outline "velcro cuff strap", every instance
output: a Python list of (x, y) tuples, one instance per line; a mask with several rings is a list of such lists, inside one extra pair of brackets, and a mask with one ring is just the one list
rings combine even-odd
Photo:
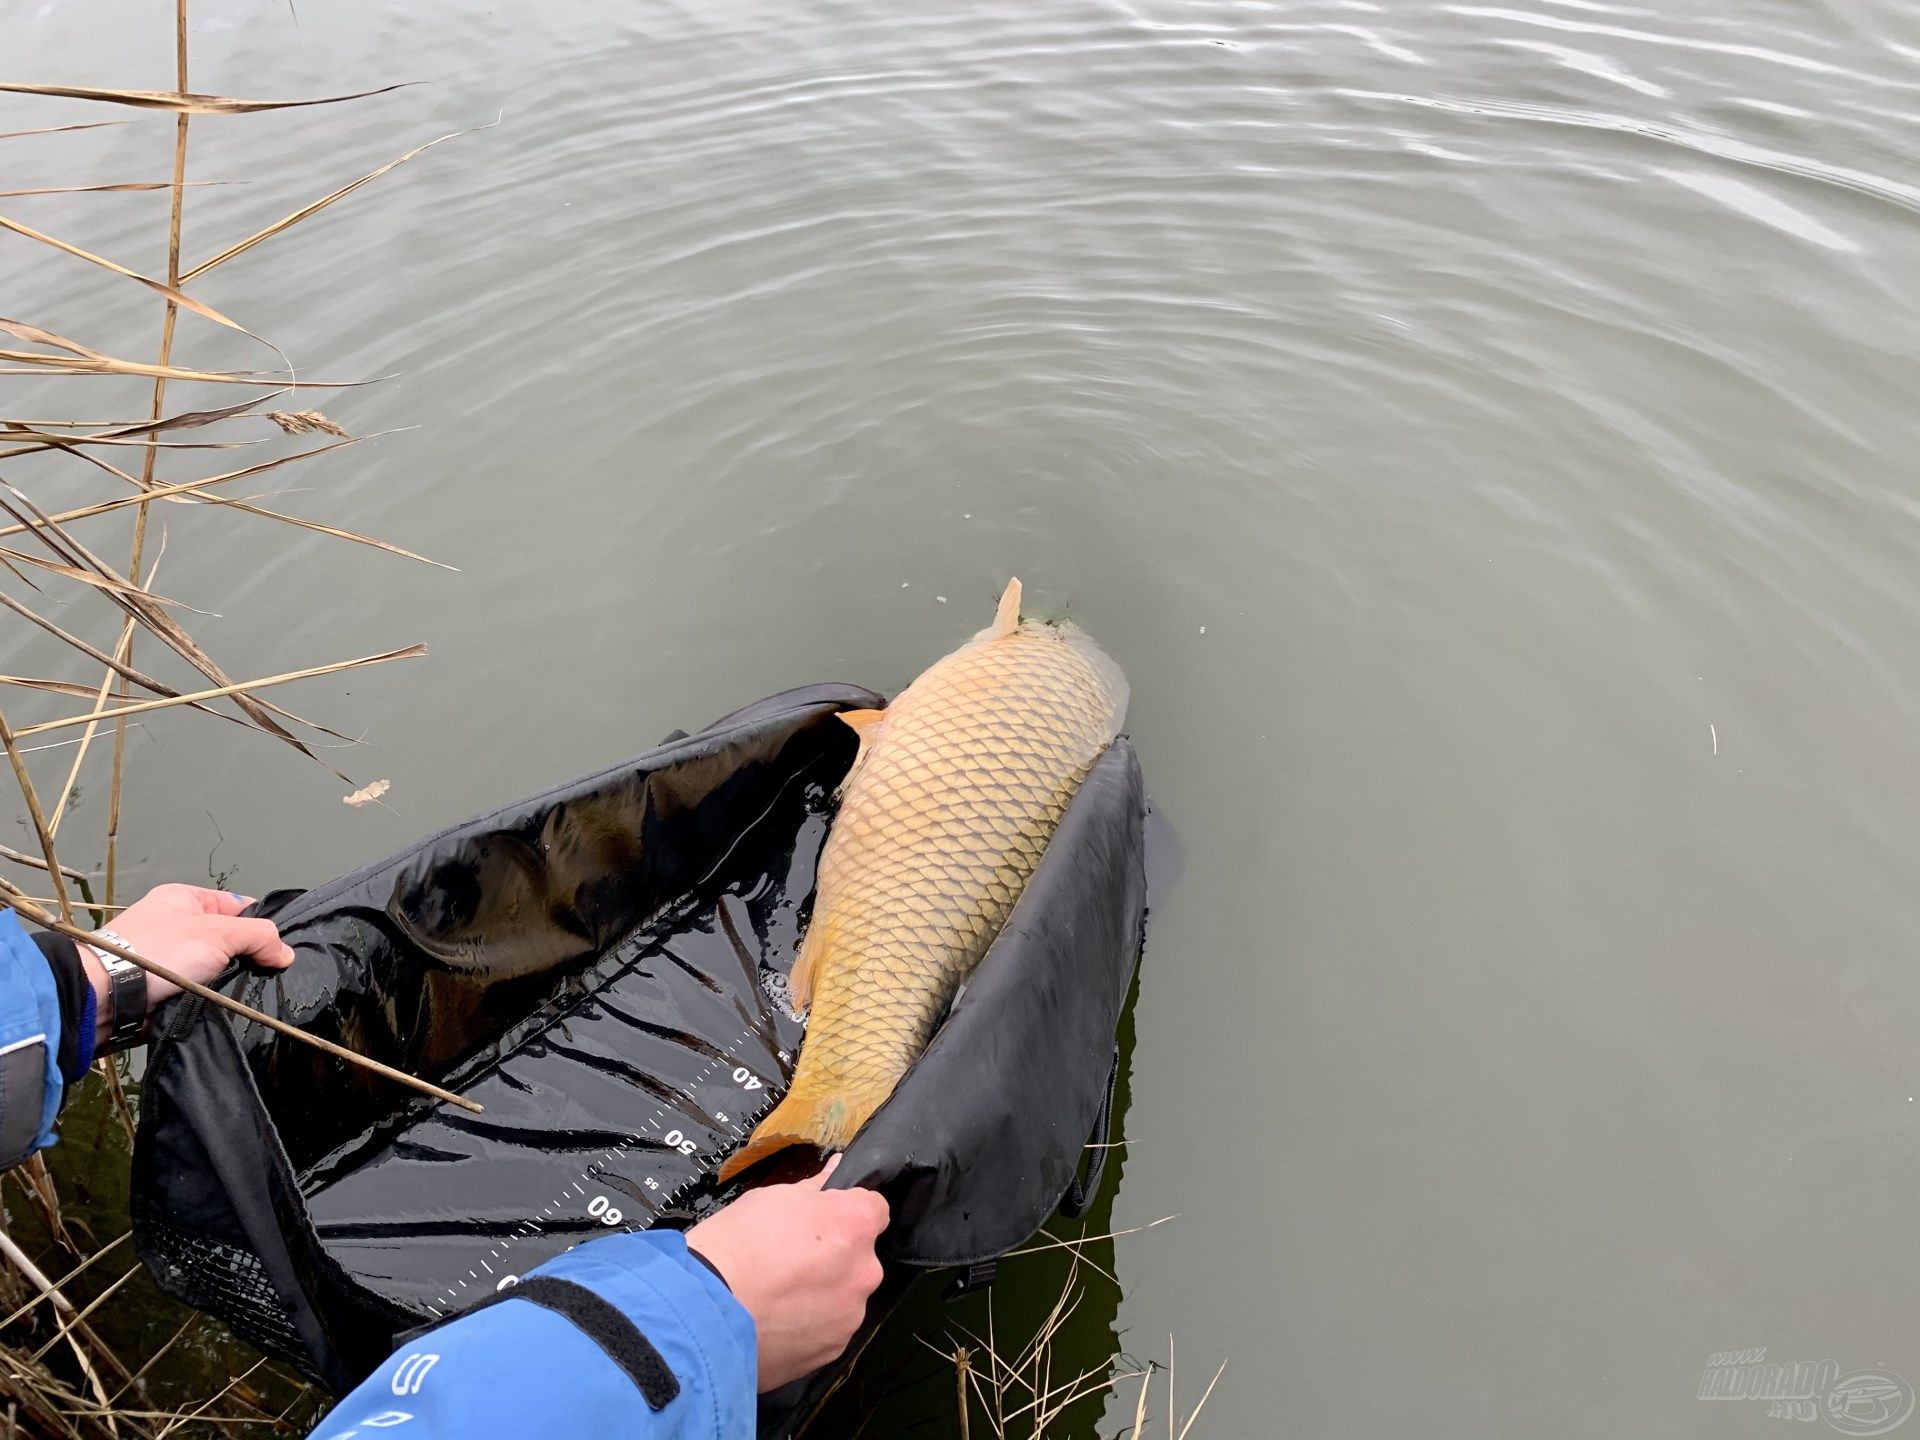
[(40, 1132), (46, 1087), (46, 1038), (44, 1034), (25, 1038), (0, 1050), (0, 1170), (20, 1164), (34, 1153)]
[(593, 1290), (563, 1278), (535, 1275), (474, 1305), (462, 1314), (468, 1315), (509, 1300), (527, 1300), (564, 1317), (591, 1339), (634, 1383), (652, 1411), (659, 1412), (680, 1394), (680, 1382), (655, 1347), (624, 1313)]

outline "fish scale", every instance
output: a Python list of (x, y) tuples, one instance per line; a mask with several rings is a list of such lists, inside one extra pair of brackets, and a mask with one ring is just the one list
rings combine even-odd
[(886, 709), (843, 716), (863, 737), (819, 869), (813, 916), (793, 972), (794, 1001), (812, 1006), (792, 1088), (721, 1171), (724, 1179), (790, 1144), (842, 1149), (924, 1050), (952, 996), (997, 936), (1088, 769), (1121, 729), (1128, 689), (1120, 669), (1077, 627), (1020, 619), (1018, 580), (1008, 585), (993, 626), (925, 671)]

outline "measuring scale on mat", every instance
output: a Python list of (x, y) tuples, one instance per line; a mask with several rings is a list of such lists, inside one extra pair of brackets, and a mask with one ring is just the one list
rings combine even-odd
[(450, 1083), (486, 1109), (480, 1116), (442, 1105), (394, 1133), (362, 1136), (313, 1169), (302, 1188), (327, 1254), (362, 1284), (414, 1314), (452, 1314), (595, 1234), (641, 1230), (689, 1214), (716, 1169), (770, 1109), (790, 1077), (803, 1026), (777, 1000), (800, 938), (797, 898), (808, 894), (827, 821), (813, 812), (790, 855), (784, 849), (760, 872), (673, 925), (641, 929), (509, 1034), (497, 1048), (504, 1057)]

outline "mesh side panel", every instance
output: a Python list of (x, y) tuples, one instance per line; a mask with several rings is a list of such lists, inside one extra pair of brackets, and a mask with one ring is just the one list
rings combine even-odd
[(149, 1243), (153, 1258), (159, 1261), (158, 1277), (169, 1292), (188, 1305), (214, 1315), (244, 1340), (274, 1358), (287, 1362), (312, 1382), (323, 1383), (308, 1360), (290, 1314), (280, 1300), (260, 1260), (249, 1251), (185, 1231), (158, 1218), (149, 1225)]

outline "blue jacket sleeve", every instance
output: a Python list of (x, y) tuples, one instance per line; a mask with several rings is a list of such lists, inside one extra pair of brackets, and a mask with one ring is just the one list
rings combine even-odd
[(0, 910), (0, 1170), (20, 1163), (36, 1151), (54, 1143), (52, 1123), (60, 1108), (64, 1082), (57, 1061), (60, 1036), (60, 1002), (53, 975), (42, 952), (25, 934), (12, 910)]
[[(451, 1321), (402, 1346), (314, 1429), (314, 1440), (463, 1440), (619, 1436), (626, 1440), (749, 1440), (755, 1431), (756, 1345), (752, 1320), (719, 1279), (688, 1252), (683, 1237), (672, 1231), (597, 1238), (534, 1270), (520, 1284), (545, 1276), (591, 1292), (587, 1305), (568, 1312), (512, 1297)], [(672, 1376), (665, 1385), (633, 1363), (634, 1346), (621, 1344), (622, 1318)], [(595, 1297), (619, 1315), (592, 1314)]]

